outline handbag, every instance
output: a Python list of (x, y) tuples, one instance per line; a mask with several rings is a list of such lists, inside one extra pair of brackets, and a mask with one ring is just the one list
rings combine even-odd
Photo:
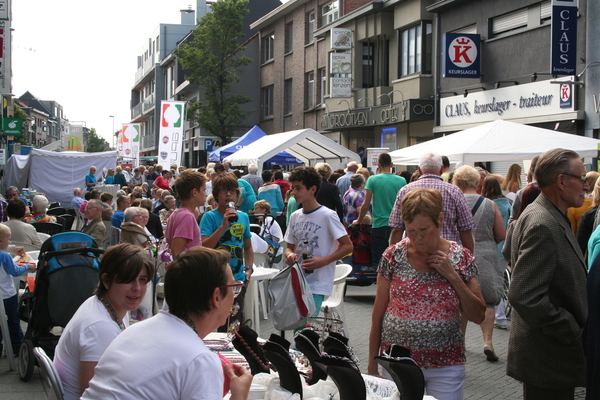
[(281, 331), (295, 329), (306, 325), (309, 316), (314, 315), (316, 308), (311, 290), (307, 282), (303, 271), (297, 262), (292, 265), (287, 267), (282, 270), (270, 280), (268, 289), (274, 328)]

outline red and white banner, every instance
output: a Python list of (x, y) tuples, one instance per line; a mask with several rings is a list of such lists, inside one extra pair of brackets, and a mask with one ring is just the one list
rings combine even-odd
[(123, 157), (124, 162), (133, 164), (133, 168), (139, 166), (139, 156), (140, 140), (141, 124), (123, 124), (120, 132), (119, 132), (117, 149), (119, 150), (119, 154)]
[(167, 169), (174, 163), (178, 168), (181, 164), (181, 159), (184, 128), (184, 118), (185, 102), (177, 101), (161, 101), (159, 139), (158, 163)]

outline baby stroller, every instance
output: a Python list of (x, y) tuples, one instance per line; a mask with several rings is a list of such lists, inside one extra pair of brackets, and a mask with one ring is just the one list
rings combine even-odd
[(34, 347), (42, 347), (52, 360), (59, 337), (51, 332), (54, 327), (59, 326), (64, 328), (82, 303), (93, 294), (98, 285), (99, 279), (98, 273), (99, 267), (98, 257), (104, 250), (98, 249), (96, 244), (92, 237), (84, 233), (72, 231), (53, 235), (44, 242), (39, 254), (34, 292), (26, 292), (21, 298), (19, 305), (19, 319), (29, 323), (19, 352), (18, 369), (21, 380), (28, 381), (32, 376), (35, 364)]

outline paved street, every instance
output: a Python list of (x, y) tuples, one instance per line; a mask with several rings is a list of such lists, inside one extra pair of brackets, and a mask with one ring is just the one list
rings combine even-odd
[[(480, 328), (474, 324), (469, 324), (467, 331), (467, 376), (465, 388), (465, 399), (472, 400), (503, 400), (522, 399), (521, 385), (513, 379), (506, 376), (506, 359), (509, 330), (494, 330), (494, 347), (501, 361), (493, 363), (486, 361), (483, 351), (483, 341)], [(350, 341), (361, 363), (360, 367), (362, 372), (366, 370), (371, 311), (375, 295), (376, 285), (365, 287), (348, 286), (345, 304), (346, 316), (348, 320)], [(42, 388), (37, 369), (30, 383), (20, 382), (17, 371), (9, 371), (7, 358), (2, 358), (0, 362), (0, 398), (4, 400), (28, 400), (47, 399)], [(261, 320), (261, 337), (267, 338), (271, 333), (275, 332), (270, 321)], [(585, 398), (584, 389), (579, 389), (577, 398)]]

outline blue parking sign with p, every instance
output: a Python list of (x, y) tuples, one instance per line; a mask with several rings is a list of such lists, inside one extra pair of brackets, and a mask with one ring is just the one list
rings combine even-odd
[(204, 139), (204, 149), (207, 151), (212, 151), (213, 149), (213, 143), (214, 143), (213, 139)]

